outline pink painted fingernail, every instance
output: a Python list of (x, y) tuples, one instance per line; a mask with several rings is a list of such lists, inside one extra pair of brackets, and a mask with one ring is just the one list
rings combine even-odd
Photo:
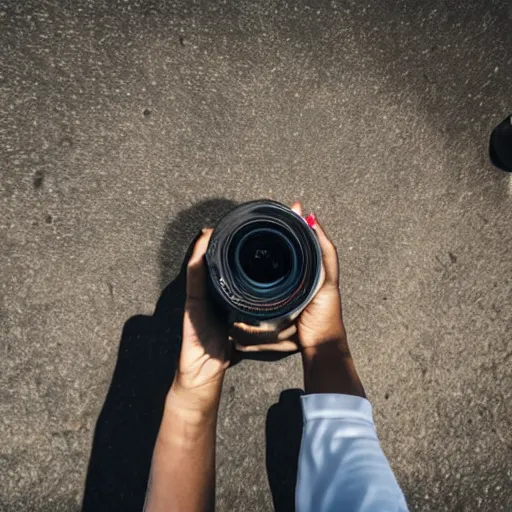
[(305, 219), (309, 227), (313, 229), (316, 225), (317, 221), (315, 214), (313, 212), (309, 214)]

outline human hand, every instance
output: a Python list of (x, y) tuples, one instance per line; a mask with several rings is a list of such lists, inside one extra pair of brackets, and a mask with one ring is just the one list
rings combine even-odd
[[(260, 352), (264, 351), (277, 352), (294, 352), (298, 350), (307, 350), (328, 343), (346, 343), (346, 336), (342, 318), (342, 312), (339, 288), (339, 277), (338, 258), (336, 249), (319, 223), (315, 222), (312, 227), (317, 235), (322, 253), (322, 270), (321, 285), (316, 295), (294, 323), (281, 332), (270, 332), (263, 328), (248, 326), (244, 324), (235, 324), (234, 329), (237, 350), (244, 352)], [(297, 202), (291, 207), (294, 212), (302, 216), (301, 203)]]
[(228, 327), (213, 311), (207, 295), (207, 273), (204, 258), (213, 229), (204, 229), (194, 246), (193, 252), (187, 265), (186, 294), (183, 323), (182, 344), (177, 372), (170, 393), (174, 405), (177, 403), (187, 408), (207, 409), (218, 404), (224, 373), (230, 364), (231, 348), (228, 338)]
[[(312, 227), (316, 233), (322, 252), (322, 285), (310, 304), (304, 310), (297, 320), (297, 335), (300, 348), (304, 350), (333, 342), (345, 342), (346, 335), (342, 317), (342, 309), (339, 285), (339, 269), (338, 256), (336, 248), (316, 219)], [(291, 207), (295, 212), (302, 216), (302, 206), (297, 202)]]
[[(315, 222), (313, 226), (318, 238), (322, 253), (323, 283), (319, 291), (297, 320), (297, 336), (301, 351), (304, 373), (304, 389), (307, 394), (316, 393), (332, 393), (345, 394), (365, 397), (365, 391), (357, 372), (349, 349), (342, 316), (342, 308), (339, 287), (339, 268), (337, 250), (319, 223)], [(293, 207), (298, 214), (302, 214), (300, 203), (296, 203)]]

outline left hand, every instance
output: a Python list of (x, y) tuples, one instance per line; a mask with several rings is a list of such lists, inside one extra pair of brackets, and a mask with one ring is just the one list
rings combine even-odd
[(182, 344), (177, 372), (171, 391), (173, 395), (186, 396), (187, 407), (207, 407), (218, 400), (225, 371), (230, 365), (231, 344), (228, 335), (228, 326), (217, 317), (213, 311), (207, 295), (207, 273), (204, 257), (213, 229), (205, 229), (197, 241), (187, 267), (186, 297), (183, 324)]

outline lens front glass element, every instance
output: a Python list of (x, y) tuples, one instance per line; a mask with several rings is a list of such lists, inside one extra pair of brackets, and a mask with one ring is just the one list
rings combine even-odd
[(292, 267), (292, 248), (289, 242), (282, 234), (275, 230), (269, 229), (259, 229), (245, 235), (238, 245), (236, 259), (248, 279), (258, 286), (265, 287), (275, 286), (282, 282), (291, 271)]

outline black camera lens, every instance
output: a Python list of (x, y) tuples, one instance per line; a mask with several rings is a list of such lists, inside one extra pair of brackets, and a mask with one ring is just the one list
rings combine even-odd
[(292, 267), (292, 248), (286, 238), (276, 231), (267, 229), (260, 229), (246, 235), (237, 248), (237, 252), (236, 259), (245, 275), (257, 286), (269, 287), (281, 283), (290, 272)]
[(262, 322), (279, 325), (290, 321), (298, 315), (314, 296), (320, 279), (321, 255), (316, 236), (302, 218), (280, 203), (262, 200), (244, 204), (234, 209), (223, 218), (214, 230), (206, 255), (211, 293), (218, 305), (227, 312), (232, 321), (240, 321), (256, 325)]

